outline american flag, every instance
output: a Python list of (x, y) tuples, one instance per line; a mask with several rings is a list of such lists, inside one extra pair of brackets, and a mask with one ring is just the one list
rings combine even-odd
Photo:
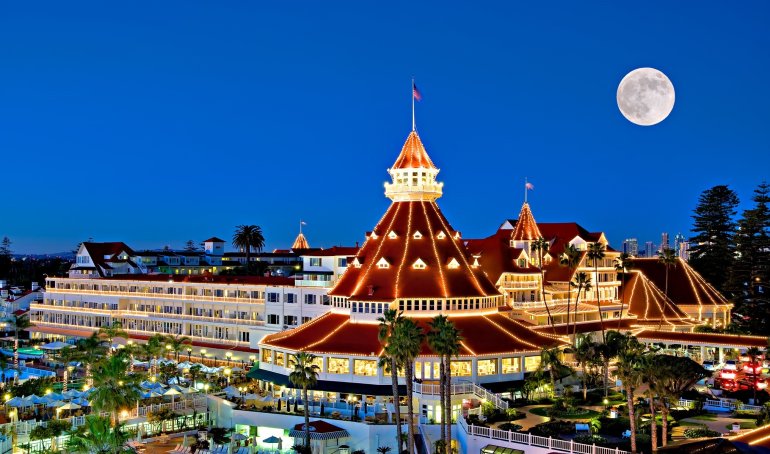
[(415, 83), (413, 81), (413, 96), (415, 100), (420, 101), (421, 101), (422, 97), (422, 96)]
[(530, 190), (534, 190), (534, 185), (531, 183), (527, 182), (526, 184), (525, 182), (525, 189)]

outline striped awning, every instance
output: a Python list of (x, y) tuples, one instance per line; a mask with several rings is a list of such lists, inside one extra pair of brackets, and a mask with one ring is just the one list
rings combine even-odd
[[(345, 438), (350, 436), (348, 431), (333, 425), (324, 421), (311, 421), (309, 425), (310, 431), (310, 440), (324, 440)], [(294, 428), (289, 432), (289, 436), (295, 438), (302, 438), (305, 436), (304, 423), (294, 425)]]

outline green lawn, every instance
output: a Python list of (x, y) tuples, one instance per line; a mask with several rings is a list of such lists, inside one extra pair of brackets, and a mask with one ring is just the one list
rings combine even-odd
[[(577, 414), (573, 415), (560, 415), (555, 418), (562, 419), (590, 419), (595, 418), (601, 415), (601, 413), (593, 410), (586, 409), (584, 413)], [(548, 412), (549, 407), (537, 407), (529, 410), (530, 413), (540, 416), (549, 417)]]
[(699, 423), (691, 421), (680, 421), (677, 423), (681, 426), (692, 427), (706, 427), (706, 425), (702, 423)]
[[(740, 421), (740, 425), (741, 429), (752, 429), (757, 428), (756, 423), (756, 422), (751, 420), (747, 420), (745, 421)], [(729, 424), (725, 426), (727, 430), (732, 430), (732, 424)]]

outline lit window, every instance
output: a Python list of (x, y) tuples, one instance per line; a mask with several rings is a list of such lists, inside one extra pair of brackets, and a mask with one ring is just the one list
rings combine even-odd
[(520, 372), (520, 365), (519, 358), (513, 357), (509, 357), (507, 358), (502, 358), (502, 373), (505, 374), (517, 373)]
[(447, 267), (450, 269), (456, 269), (460, 266), (458, 261), (454, 258), (452, 258), (448, 264)]
[(396, 233), (394, 231), (390, 231), (390, 233), (388, 235), (389, 238), (392, 239), (396, 239), (398, 237)]
[(376, 361), (372, 360), (365, 360), (355, 359), (354, 362), (354, 374), (361, 376), (377, 376), (377, 365)]
[(328, 373), (335, 374), (349, 374), (349, 360), (346, 358), (338, 358), (330, 357), (328, 361)]
[(413, 269), (424, 269), (426, 268), (426, 264), (420, 259), (419, 258), (412, 264)]
[(420, 239), (424, 236), (418, 231), (415, 231), (414, 235), (413, 233), (413, 238), (416, 239)]
[(497, 375), (497, 359), (488, 359), (486, 360), (478, 360), (477, 362), (478, 376), (491, 375)]
[(438, 231), (440, 232), (437, 235), (437, 239), (442, 239), (446, 238), (446, 234), (442, 231)]
[(381, 258), (378, 262), (377, 264), (378, 268), (382, 269), (386, 269), (389, 268), (390, 265), (387, 260), (384, 259), (386, 258)]
[(355, 268), (361, 268), (361, 264), (358, 258), (356, 257), (355, 257), (352, 263)]

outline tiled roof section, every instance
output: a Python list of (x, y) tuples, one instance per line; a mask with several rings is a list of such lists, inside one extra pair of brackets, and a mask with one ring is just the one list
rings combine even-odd
[(564, 247), (572, 240), (578, 236), (584, 240), (589, 242), (593, 242), (598, 240), (601, 234), (591, 233), (576, 223), (537, 223), (538, 227), (543, 237), (550, 242), (549, 252), (552, 256), (556, 257), (564, 252)]
[(96, 265), (96, 269), (100, 276), (104, 277), (103, 269), (110, 269), (106, 262), (116, 260), (118, 254), (124, 252), (131, 256), (135, 255), (135, 252), (123, 242), (82, 242), (83, 246), (89, 255), (93, 264)]
[(524, 201), (520, 213), (513, 232), (511, 235), (511, 239), (515, 241), (534, 241), (542, 236), (528, 203)]
[(621, 289), (621, 298), (628, 306), (628, 313), (635, 317), (640, 321), (662, 321), (661, 325), (680, 325), (684, 322), (689, 323), (688, 316), (673, 303), (670, 299), (666, 299), (665, 294), (643, 274), (637, 270), (633, 270), (625, 276), (625, 284)]
[[(727, 306), (732, 304), (683, 260), (677, 259), (676, 266), (669, 266), (668, 285), (668, 296), (676, 305)], [(640, 259), (632, 259), (632, 269), (640, 271), (661, 290), (665, 290), (666, 274), (666, 267), (655, 258), (648, 258)]]
[[(559, 325), (555, 326), (556, 334), (562, 336), (571, 335), (574, 329), (578, 334), (597, 332), (601, 331), (602, 322), (597, 320), (582, 323), (567, 325)], [(625, 331), (630, 329), (635, 321), (624, 318), (623, 320), (606, 320), (603, 324), (605, 330), (614, 330)], [(554, 332), (550, 325), (540, 325), (530, 328), (536, 332), (550, 334)]]
[[(553, 282), (562, 282), (564, 283), (573, 281), (573, 276), (577, 271), (577, 267), (571, 269), (565, 266), (562, 266), (560, 262), (563, 249), (560, 253), (556, 254), (550, 250), (549, 251), (553, 258), (550, 262), (545, 264), (545, 277), (546, 283)], [(585, 251), (581, 251), (578, 259), (578, 263), (581, 263), (587, 253)]]
[(305, 256), (316, 257), (337, 256), (354, 257), (358, 252), (359, 248), (357, 247), (334, 246), (325, 249), (315, 250), (308, 252), (303, 251), (302, 255)]
[(436, 169), (427, 153), (416, 131), (412, 131), (407, 138), (400, 154), (391, 169), (423, 168)]
[(725, 346), (733, 348), (745, 348), (753, 346), (763, 348), (767, 346), (767, 338), (760, 336), (731, 335), (727, 334), (678, 332), (666, 331), (645, 330), (635, 335), (639, 340), (650, 341), (656, 341), (688, 343), (700, 343), (715, 346)]
[(273, 276), (235, 276), (213, 275), (188, 275), (166, 274), (119, 274), (104, 278), (106, 280), (125, 280), (157, 282), (176, 282), (203, 283), (243, 285), (263, 285), (294, 286), (295, 282), (293, 278)]
[[(356, 300), (391, 301), (397, 298), (420, 297), (472, 297), (499, 296), (498, 292), (480, 267), (472, 267), (473, 260), (459, 237), (446, 220), (434, 201), (405, 201), (392, 203), (387, 211), (359, 251), (356, 257), (361, 266), (350, 266), (329, 294), (349, 297)], [(419, 260), (425, 264), (424, 268), (418, 269), (413, 266)], [(448, 266), (456, 260), (457, 266)]]
[(515, 248), (511, 248), (509, 245), (510, 236), (504, 231), (498, 231), (493, 235), (484, 239), (476, 239), (464, 241), (469, 252), (474, 256), (478, 256), (479, 263), (487, 277), (495, 284), (503, 273), (533, 274), (541, 272), (536, 268), (527, 261), (525, 267), (519, 267), (517, 260), (523, 249)]
[(300, 232), (296, 238), (293, 244), (291, 249), (293, 250), (304, 249), (309, 249), (310, 247), (308, 241), (307, 241), (305, 236)]
[(205, 242), (203, 243), (212, 242), (220, 242), (224, 243), (226, 241), (216, 237), (212, 237), (203, 241)]
[[(295, 329), (267, 336), (261, 341), (264, 346), (270, 348), (282, 348), (295, 351), (305, 351), (321, 354), (341, 354), (366, 356), (379, 355), (383, 348), (378, 339), (378, 325), (373, 323), (351, 323), (348, 315), (329, 313)], [(450, 315), (449, 319), (460, 332), (462, 339), (459, 356), (469, 356), (527, 352), (539, 352), (543, 346), (552, 346), (559, 345), (561, 341), (547, 335), (531, 331), (527, 326), (502, 314), (493, 314), (465, 317), (454, 317)], [(430, 317), (413, 318), (424, 332), (428, 333)], [(425, 341), (422, 346), (420, 355), (426, 356), (435, 354)]]

